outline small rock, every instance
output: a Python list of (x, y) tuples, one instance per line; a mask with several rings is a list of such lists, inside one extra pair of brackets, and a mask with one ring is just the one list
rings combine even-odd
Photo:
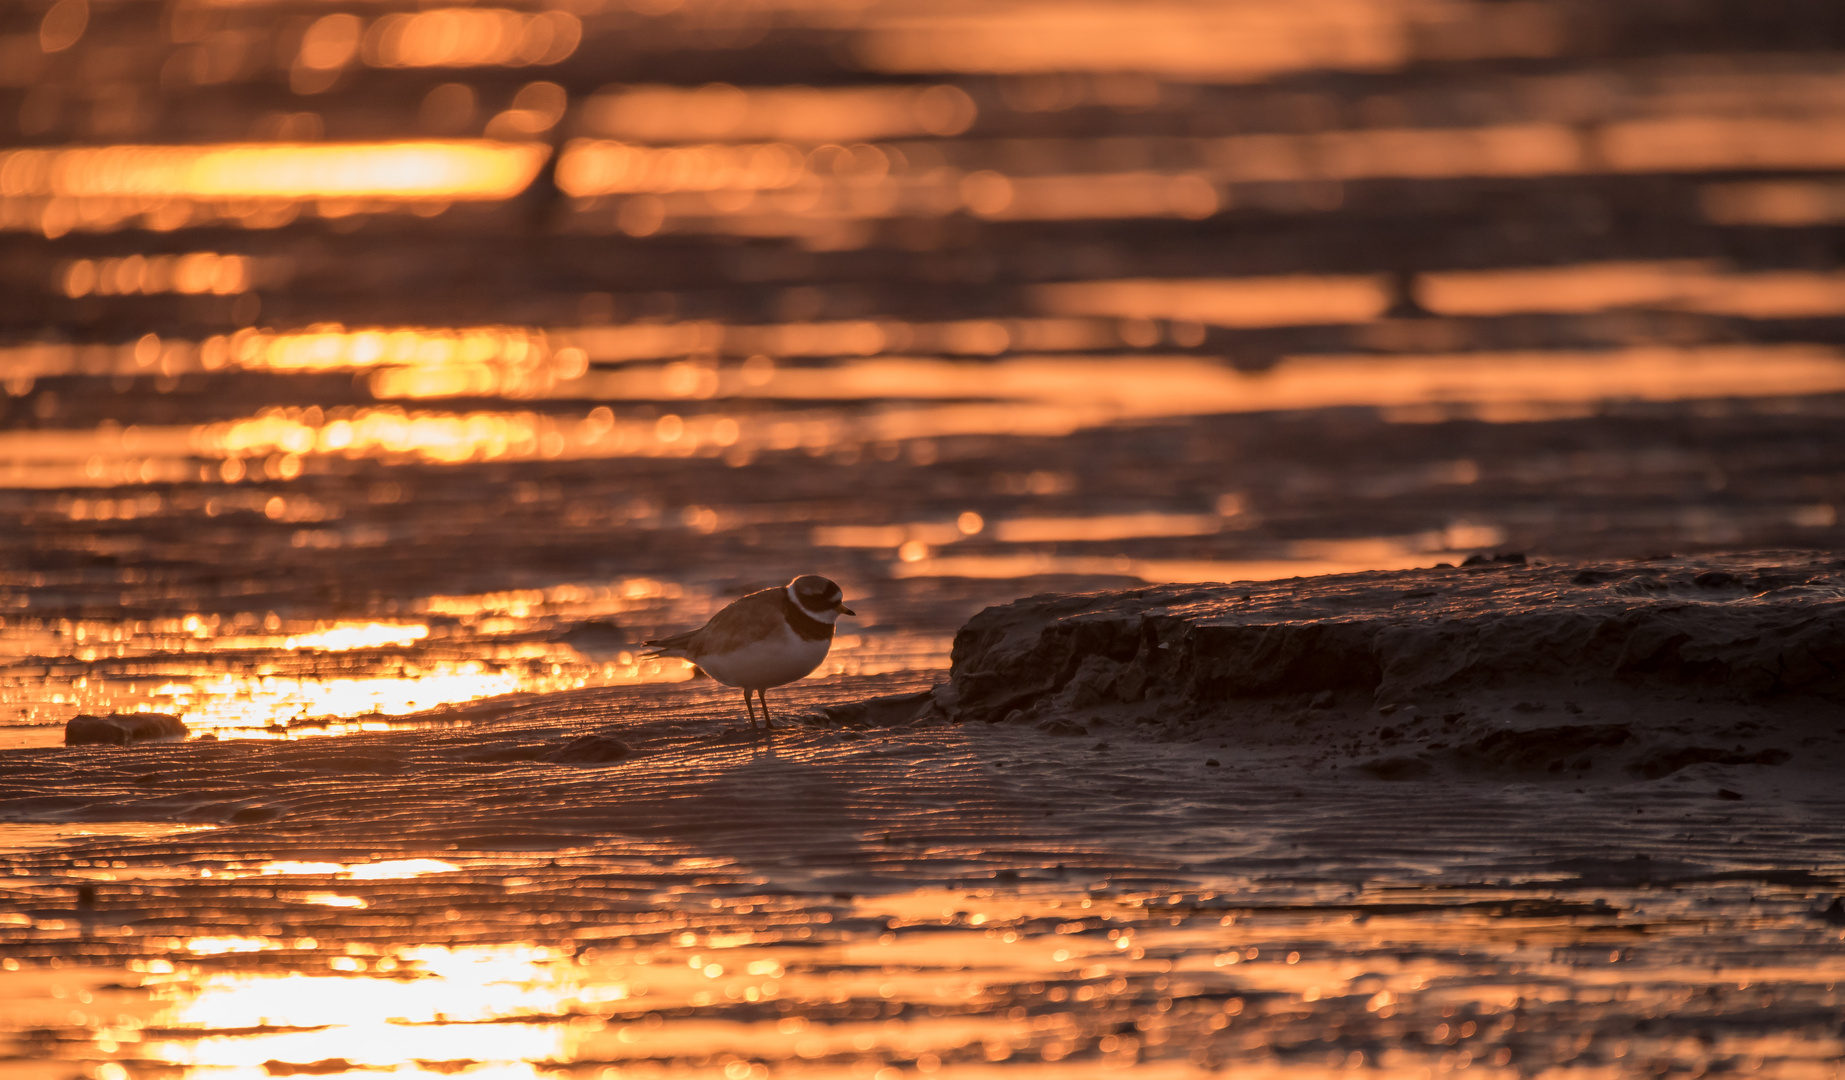
[(1741, 581), (1734, 575), (1724, 571), (1709, 571), (1698, 575), (1693, 579), (1696, 585), (1703, 588), (1725, 588), (1739, 585)]
[(1718, 799), (1732, 801), (1739, 801), (1745, 799), (1742, 794), (1733, 790), (1725, 788), (1720, 788), (1714, 793)]
[(1330, 690), (1323, 690), (1314, 695), (1309, 706), (1314, 709), (1330, 709), (1334, 707), (1334, 693)]
[(582, 764), (603, 764), (617, 762), (632, 756), (634, 750), (625, 743), (606, 735), (590, 734), (576, 737), (557, 749), (545, 755), (544, 760), (559, 763)]
[(1068, 736), (1078, 736), (1088, 734), (1088, 730), (1085, 726), (1066, 719), (1056, 718), (1048, 718), (1036, 724), (1037, 730), (1055, 735)]
[(124, 745), (130, 742), (166, 738), (182, 738), (188, 733), (184, 723), (176, 716), (158, 713), (114, 713), (106, 717), (84, 714), (73, 717), (66, 725), (65, 745), (109, 744)]
[(941, 716), (941, 711), (935, 707), (934, 690), (881, 696), (859, 701), (832, 704), (821, 708), (817, 719), (807, 723), (853, 728), (893, 727), (932, 716)]
[(1527, 561), (1524, 552), (1512, 552), (1510, 553), (1494, 553), (1490, 555), (1479, 553), (1468, 556), (1462, 563), (1462, 567), (1469, 567), (1487, 565), (1524, 565)]
[(1220, 767), (1220, 762), (1214, 758), (1207, 758), (1204, 764), (1208, 767)]

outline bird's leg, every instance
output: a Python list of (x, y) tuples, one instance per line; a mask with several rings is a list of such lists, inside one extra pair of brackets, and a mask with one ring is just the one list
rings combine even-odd
[(766, 701), (766, 691), (760, 689), (756, 692), (761, 702), (764, 720), (765, 730), (773, 727)]
[(751, 689), (745, 688), (744, 693), (746, 708), (749, 718), (749, 728), (753, 733), (756, 729), (756, 724), (754, 707), (751, 698)]

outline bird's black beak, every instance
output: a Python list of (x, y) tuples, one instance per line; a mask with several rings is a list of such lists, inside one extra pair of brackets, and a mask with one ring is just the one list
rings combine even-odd
[(853, 610), (844, 606), (841, 602), (837, 607), (838, 612), (843, 615), (851, 616), (855, 616), (856, 614)]

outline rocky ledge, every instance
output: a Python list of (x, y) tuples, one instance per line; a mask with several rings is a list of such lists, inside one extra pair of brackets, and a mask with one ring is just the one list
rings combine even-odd
[(1161, 586), (1095, 594), (1039, 596), (984, 610), (956, 635), (951, 681), (934, 692), (934, 706), (957, 721), (1013, 722), (1073, 736), (1125, 725), (1166, 737), (1218, 740), (1218, 746), (1290, 746), (1392, 778), (1422, 775), (1446, 766), (1572, 776), (1613, 769), (1622, 775), (1655, 779), (1694, 765), (1776, 765), (1796, 756), (1830, 761), (1845, 715), (1845, 562), (1831, 553), (1762, 553), (1593, 565), (1527, 565), (1513, 558), (1475, 566), (1252, 583)]

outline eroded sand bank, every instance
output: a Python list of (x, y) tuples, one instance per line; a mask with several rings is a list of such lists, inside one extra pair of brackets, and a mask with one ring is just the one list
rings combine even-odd
[(1048, 732), (1120, 728), (1235, 748), (1235, 763), (1357, 769), (1388, 779), (1430, 776), (1625, 781), (1671, 777), (1692, 766), (1748, 785), (1770, 775), (1754, 765), (1824, 772), (1840, 765), (1840, 714), (1845, 705), (1845, 561), (1822, 554), (1756, 553), (1748, 555), (1541, 567), (1510, 561), (1463, 567), (1247, 584), (1155, 587), (1122, 592), (1032, 598), (982, 612), (957, 635), (952, 682), (934, 697), (956, 719), (1036, 723)]

